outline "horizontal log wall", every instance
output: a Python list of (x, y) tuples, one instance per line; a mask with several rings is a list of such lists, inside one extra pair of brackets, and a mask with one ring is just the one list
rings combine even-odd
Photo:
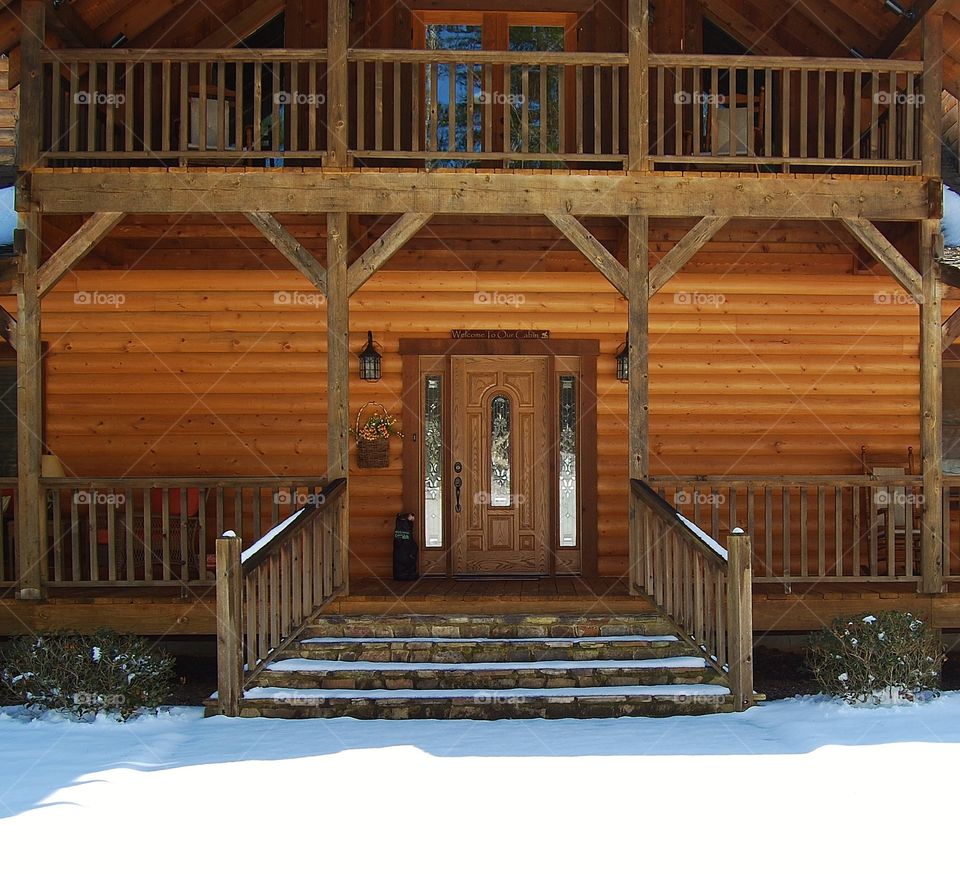
[[(43, 339), (48, 343), (47, 432), (50, 447), (76, 475), (319, 474), (325, 469), (325, 307), (305, 281), (291, 271), (82, 271), (64, 282), (44, 302)], [(651, 464), (653, 474), (796, 474), (859, 473), (861, 445), (874, 459), (905, 460), (908, 446), (917, 447), (917, 314), (886, 278), (833, 274), (743, 275), (696, 272), (675, 281), (656, 297), (651, 308)], [(360, 349), (368, 329), (384, 347), (384, 379), (376, 385), (352, 380), (351, 410), (372, 399), (400, 411), (400, 337), (447, 336), (451, 328), (546, 328), (556, 339), (594, 337), (600, 339), (598, 433), (600, 573), (621, 574), (627, 562), (626, 388), (616, 381), (614, 356), (626, 326), (626, 303), (595, 273), (418, 272), (391, 270), (380, 273), (351, 300), (351, 348)], [(400, 443), (394, 440), (389, 470), (351, 472), (352, 542), (364, 545), (353, 574), (389, 573), (392, 516), (401, 509)], [(475, 302), (479, 292), (517, 296), (495, 304)]]

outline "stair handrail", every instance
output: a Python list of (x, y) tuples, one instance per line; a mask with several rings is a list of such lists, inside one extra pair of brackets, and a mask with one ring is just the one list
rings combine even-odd
[(347, 479), (332, 480), (318, 495), (307, 495), (307, 504), (268, 532), (245, 552), (240, 538), (230, 531), (217, 539), (216, 550), (217, 583), (216, 587), (218, 678), (217, 704), (221, 715), (238, 716), (245, 686), (294, 640), (323, 604), (347, 588), (347, 553), (345, 547)]
[(632, 550), (631, 589), (635, 595), (638, 586), (706, 655), (725, 674), (737, 711), (753, 705), (752, 624), (752, 565), (750, 536), (737, 528), (728, 536), (726, 549), (660, 495), (644, 480), (632, 478), (630, 516)]

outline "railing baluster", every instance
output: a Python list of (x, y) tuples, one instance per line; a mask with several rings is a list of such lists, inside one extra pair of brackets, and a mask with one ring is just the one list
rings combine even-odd
[[(383, 62), (378, 60), (375, 65), (374, 100), (374, 146), (377, 151), (383, 151), (383, 118), (384, 114), (383, 95)], [(455, 66), (451, 64), (451, 111), (455, 113)], [(455, 132), (455, 120), (453, 120), (451, 127), (451, 138)]]

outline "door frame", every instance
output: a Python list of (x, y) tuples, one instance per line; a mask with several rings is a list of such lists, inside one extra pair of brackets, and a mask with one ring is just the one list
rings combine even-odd
[[(402, 451), (402, 488), (404, 512), (412, 512), (417, 518), (417, 527), (422, 535), (421, 440), (422, 429), (420, 356), (432, 356), (444, 359), (443, 407), (445, 429), (449, 432), (449, 418), (452, 408), (451, 357), (455, 355), (478, 355), (532, 357), (548, 357), (548, 396), (551, 407), (549, 445), (557, 447), (558, 414), (554, 409), (556, 397), (555, 359), (559, 356), (574, 356), (580, 359), (580, 408), (578, 412), (581, 522), (581, 578), (596, 577), (599, 532), (597, 505), (597, 364), (600, 348), (599, 340), (485, 339), (434, 338), (401, 338), (399, 344), (402, 366), (403, 393), (401, 397), (405, 435)], [(430, 550), (437, 555), (432, 575), (453, 576), (452, 564), (450, 504), (445, 493), (443, 516), (444, 530), (447, 535), (443, 549)], [(549, 504), (551, 539), (548, 574), (555, 575), (558, 532), (557, 501), (552, 488)], [(444, 483), (452, 483), (453, 475), (448, 432), (444, 441)], [(557, 460), (551, 451), (551, 481), (556, 481)]]

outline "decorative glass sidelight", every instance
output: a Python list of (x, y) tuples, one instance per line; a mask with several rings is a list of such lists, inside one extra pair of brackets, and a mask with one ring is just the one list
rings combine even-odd
[(424, 408), (424, 547), (443, 547), (443, 445), (442, 422), (442, 376), (426, 376), (425, 385)]
[(577, 401), (576, 376), (564, 375), (560, 377), (559, 394), (559, 502), (559, 546), (564, 547), (573, 547), (577, 546), (578, 510), (577, 442)]
[(491, 435), (490, 450), (491, 472), (490, 507), (509, 507), (511, 503), (511, 403), (509, 398), (498, 394), (491, 400)]

